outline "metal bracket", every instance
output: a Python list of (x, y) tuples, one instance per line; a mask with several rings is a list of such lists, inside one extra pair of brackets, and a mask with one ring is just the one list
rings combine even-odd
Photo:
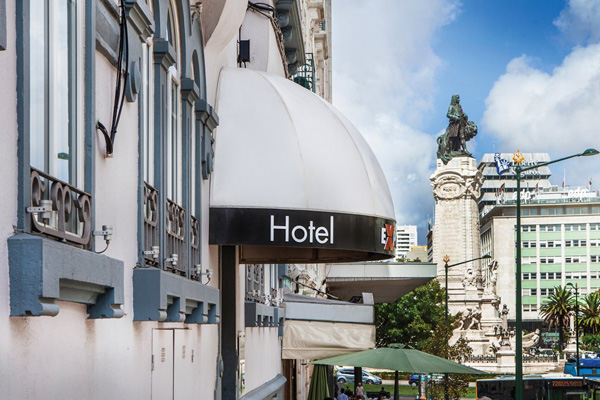
[(53, 208), (52, 210), (53, 200), (39, 200), (40, 206), (34, 207), (27, 207), (26, 212), (34, 214), (41, 214), (40, 218), (47, 223), (52, 216)]
[(164, 261), (167, 263), (169, 263), (173, 266), (176, 266), (178, 263), (178, 254), (172, 254), (170, 258), (166, 258)]
[(103, 236), (105, 241), (108, 243), (112, 239), (113, 227), (108, 225), (103, 225), (101, 231), (94, 231), (93, 234), (95, 236)]
[(147, 251), (143, 251), (143, 255), (151, 255), (153, 259), (158, 259), (160, 251), (159, 252), (160, 248), (159, 246), (152, 246), (152, 250)]

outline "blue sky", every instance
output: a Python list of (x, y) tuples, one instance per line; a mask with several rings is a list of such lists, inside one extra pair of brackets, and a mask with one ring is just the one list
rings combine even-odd
[[(433, 215), (433, 203), (429, 178), (435, 168), (435, 139), (447, 126), (446, 112), (452, 93), (460, 93), (463, 109), (479, 127), (478, 136), (468, 144), (476, 158), (487, 152), (548, 152), (554, 158), (579, 152), (588, 147), (600, 148), (600, 0), (545, 0), (541, 1), (495, 0), (333, 0), (332, 21), (333, 102), (361, 131), (378, 157), (388, 180), (394, 201), (398, 223), (418, 225), (421, 244), (429, 220)], [(600, 157), (566, 163), (553, 169), (553, 183), (560, 183), (565, 169), (569, 186), (585, 185), (591, 176), (600, 186)]]

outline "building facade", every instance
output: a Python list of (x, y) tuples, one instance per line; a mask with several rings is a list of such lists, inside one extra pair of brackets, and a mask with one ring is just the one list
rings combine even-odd
[(417, 225), (405, 225), (403, 226), (398, 226), (396, 230), (396, 258), (403, 259), (405, 258), (412, 247), (417, 246), (418, 242), (417, 231)]
[[(538, 323), (542, 320), (539, 314), (540, 307), (556, 286), (564, 286), (568, 283), (577, 284), (582, 295), (600, 289), (600, 192), (586, 188), (565, 188), (553, 186), (545, 190), (531, 191), (521, 207), (522, 245), (522, 288), (523, 320)], [(514, 319), (515, 289), (514, 283), (515, 265), (515, 203), (511, 200), (504, 204), (495, 206), (481, 220), (482, 253), (491, 255), (498, 264), (498, 289), (501, 302), (509, 306), (509, 318)]]
[[(516, 199), (516, 175), (514, 169), (514, 162), (510, 153), (488, 153), (483, 156), (477, 168), (482, 172), (484, 179), (479, 200), (478, 200), (480, 215), (484, 215), (496, 205), (504, 203)], [(551, 172), (549, 166), (545, 166), (523, 173), (521, 181), (522, 188), (528, 192), (533, 191), (547, 190), (551, 187), (550, 180)], [(522, 164), (523, 167), (527, 166), (536, 165), (540, 163), (550, 161), (550, 157), (548, 153), (522, 153), (525, 160)]]
[[(6, 140), (0, 151), (4, 165), (0, 172), (4, 193), (0, 199), (0, 365), (0, 393), (9, 399), (96, 398), (165, 399), (284, 399), (285, 374), (282, 359), (282, 333), (285, 308), (280, 263), (335, 262), (393, 258), (393, 204), (380, 166), (357, 161), (376, 159), (357, 130), (322, 98), (330, 99), (330, 1), (278, 0), (259, 5), (238, 0), (0, 0), (0, 66), (5, 76), (0, 85), (0, 100)], [(312, 50), (314, 80), (308, 91), (292, 80), (307, 62), (307, 48)], [(343, 221), (349, 219), (364, 237), (349, 246)], [(291, 123), (287, 110), (301, 111)], [(295, 165), (300, 156), (312, 163)], [(318, 163), (324, 150), (331, 158)], [(313, 190), (304, 197), (299, 187)], [(298, 170), (313, 172), (304, 177)], [(325, 132), (338, 132), (334, 139)]]

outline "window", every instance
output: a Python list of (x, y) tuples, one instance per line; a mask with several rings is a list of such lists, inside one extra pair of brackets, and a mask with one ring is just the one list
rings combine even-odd
[(537, 310), (537, 304), (524, 304), (523, 307), (523, 311), (526, 312), (536, 312)]
[(590, 246), (595, 247), (596, 247), (600, 246), (600, 240), (596, 240), (592, 239), (588, 242), (590, 242)]
[(200, 56), (202, 43), (195, 43), (194, 51), (186, 52), (181, 48), (185, 42), (180, 35), (184, 35), (193, 42), (198, 39), (190, 39), (189, 28), (184, 27), (189, 21), (179, 20), (177, 6), (180, 2), (170, 0), (167, 7), (154, 10), (155, 36), (142, 41), (142, 76), (143, 82), (141, 107), (144, 113), (141, 119), (140, 129), (142, 138), (144, 194), (144, 220), (142, 250), (144, 264), (170, 271), (195, 280), (201, 280), (200, 266), (202, 259), (200, 239), (201, 235), (200, 207), (201, 201), (201, 179), (208, 179), (201, 170), (201, 162), (205, 160), (202, 148), (204, 135), (210, 136), (218, 120), (212, 108), (201, 98), (199, 88), (205, 87), (203, 64)]
[(547, 278), (547, 273), (545, 272), (541, 272), (540, 275), (540, 279), (542, 280), (546, 280)]
[(551, 264), (555, 263), (555, 259), (553, 258), (540, 258), (540, 263), (543, 264)]
[(83, 59), (84, 25), (83, 3), (66, 0), (31, 0), (30, 43), (29, 54), (30, 58), (29, 79), (30, 162), (32, 167), (76, 187), (83, 187)]
[(565, 231), (585, 231), (586, 229), (586, 225), (584, 224), (565, 224)]
[(253, 301), (261, 302), (263, 297), (265, 293), (264, 265), (254, 264), (247, 264), (246, 267), (246, 299)]
[(548, 232), (561, 231), (561, 226), (559, 225), (540, 225), (540, 231), (543, 232)]
[[(595, 231), (600, 230), (600, 223), (590, 223), (590, 229), (591, 231)], [(598, 212), (598, 207), (593, 207), (593, 213), (597, 214), (599, 211)]]
[[(24, 190), (31, 190), (31, 206), (52, 206), (51, 214), (30, 213), (31, 230), (88, 248), (91, 240), (91, 196), (84, 192), (84, 76), (85, 9), (84, 3), (68, 0), (30, 0), (28, 27), (29, 47), (22, 51), (28, 56), (23, 64), (22, 79), (29, 84), (25, 98), (24, 117), (28, 131), (22, 134), (28, 135), (30, 178), (23, 181)], [(71, 197), (54, 196), (49, 192), (61, 187)], [(73, 204), (68, 208), (67, 203)]]
[(589, 258), (591, 258), (591, 262), (600, 262), (600, 256), (598, 255), (593, 255)]
[(523, 225), (522, 228), (522, 232), (535, 232), (536, 230), (536, 225)]
[(537, 273), (523, 273), (522, 275), (522, 279), (525, 280), (533, 280), (537, 279)]
[(543, 296), (552, 295), (554, 292), (554, 288), (541, 288), (540, 290), (540, 294)]

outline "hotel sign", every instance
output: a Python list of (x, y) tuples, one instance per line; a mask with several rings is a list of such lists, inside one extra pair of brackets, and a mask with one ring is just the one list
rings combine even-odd
[(244, 208), (215, 208), (210, 208), (209, 237), (210, 244), (273, 247), (344, 250), (376, 254), (378, 259), (389, 258), (395, 255), (396, 229), (394, 220), (370, 216), (307, 210), (266, 209)]

